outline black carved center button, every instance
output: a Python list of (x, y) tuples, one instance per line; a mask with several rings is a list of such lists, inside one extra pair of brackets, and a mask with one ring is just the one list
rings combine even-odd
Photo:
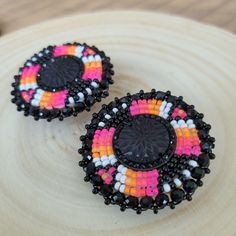
[(81, 60), (75, 57), (71, 56), (62, 56), (54, 58), (50, 61), (49, 61), (43, 66), (39, 72), (40, 75), (38, 79), (38, 83), (42, 86), (44, 86), (48, 90), (65, 88), (66, 85), (70, 82), (74, 81), (76, 77), (80, 78), (83, 73), (84, 69), (83, 62), (82, 64)]
[(131, 168), (136, 169), (151, 169), (157, 166), (159, 166), (167, 162), (172, 155), (174, 151), (176, 141), (174, 131), (167, 121), (162, 118), (158, 116), (144, 115), (140, 115), (133, 117), (131, 121), (123, 124), (119, 126), (115, 134), (113, 142), (114, 150), (119, 160), (125, 165)]

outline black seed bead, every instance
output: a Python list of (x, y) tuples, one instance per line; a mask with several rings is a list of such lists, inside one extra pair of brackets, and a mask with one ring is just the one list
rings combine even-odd
[(90, 178), (89, 176), (85, 176), (84, 179), (85, 182), (87, 182), (91, 179)]
[(211, 160), (215, 159), (215, 154), (211, 153), (209, 153), (209, 157)]
[[(84, 103), (80, 102), (76, 103), (75, 102), (74, 109), (77, 111), (82, 111), (86, 108), (85, 107)], [(74, 117), (75, 116), (79, 113), (73, 113)]]
[(171, 197), (172, 201), (176, 204), (179, 204), (184, 198), (185, 194), (183, 190), (181, 189), (176, 189), (171, 192)]
[(112, 200), (117, 203), (120, 204), (122, 204), (124, 202), (125, 198), (124, 194), (120, 193), (121, 192), (117, 192), (112, 195)]
[(88, 96), (85, 101), (85, 104), (90, 107), (91, 106), (95, 103), (95, 101), (94, 97), (90, 96)]
[(110, 196), (112, 193), (112, 188), (108, 185), (104, 185), (101, 187), (101, 191), (102, 195), (106, 196)]
[(99, 192), (98, 188), (94, 187), (92, 191), (93, 194), (97, 194)]
[(158, 208), (156, 207), (153, 208), (153, 213), (156, 214), (158, 214)]
[(198, 157), (198, 161), (197, 161), (200, 166), (204, 167), (208, 167), (210, 163), (210, 159), (208, 154), (202, 154)]
[(141, 207), (145, 209), (147, 208), (151, 208), (153, 204), (153, 200), (152, 197), (145, 196), (147, 197), (143, 197), (140, 201)]
[(142, 209), (140, 208), (139, 207), (136, 211), (137, 214), (141, 214), (142, 213)]
[(108, 198), (106, 198), (104, 202), (107, 206), (108, 205), (111, 203), (111, 200)]
[(126, 208), (123, 204), (120, 208), (120, 211), (124, 212), (126, 209)]
[(187, 200), (190, 201), (192, 200), (192, 196), (189, 194), (187, 194), (186, 197)]
[(216, 142), (215, 141), (215, 138), (213, 137), (209, 137), (208, 141), (212, 143)]
[(197, 180), (197, 182), (196, 182), (199, 187), (203, 186), (203, 182), (201, 180)]
[(107, 89), (109, 86), (109, 82), (106, 80), (102, 80), (100, 83), (101, 88), (103, 89)]
[(191, 172), (191, 176), (196, 179), (200, 179), (204, 177), (205, 176), (205, 172), (204, 169), (203, 169), (199, 167), (195, 167)]
[(103, 181), (101, 177), (97, 175), (96, 175), (92, 177), (91, 180), (94, 186), (101, 186), (103, 183)]
[(80, 167), (84, 167), (85, 166), (85, 162), (83, 161), (79, 161), (79, 163), (78, 163)]
[(158, 195), (155, 199), (155, 201), (157, 205), (160, 209), (164, 208), (169, 202), (169, 197), (165, 194), (162, 193)]
[(92, 162), (91, 162), (87, 165), (86, 172), (89, 176), (90, 175), (94, 173), (96, 168), (95, 169), (95, 164)]
[(187, 193), (191, 193), (191, 194), (195, 192), (195, 191), (198, 186), (195, 181), (190, 179), (191, 180), (187, 180), (183, 183), (183, 187), (184, 189)]

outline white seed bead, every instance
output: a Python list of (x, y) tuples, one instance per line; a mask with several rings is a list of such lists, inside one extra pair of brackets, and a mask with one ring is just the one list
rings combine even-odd
[(116, 182), (114, 186), (115, 189), (118, 190), (119, 190), (121, 183), (120, 182)]
[(189, 128), (195, 128), (196, 127), (195, 124), (191, 124), (190, 126), (189, 124)]
[(36, 57), (32, 57), (31, 60), (35, 62), (36, 60), (37, 62), (37, 58)]
[(91, 54), (88, 58), (89, 62), (93, 62), (94, 60), (94, 58)]
[(127, 168), (125, 166), (121, 171), (122, 174), (125, 175), (127, 171)]
[(118, 161), (116, 160), (118, 159), (114, 158), (110, 160), (111, 165), (113, 165)]
[(36, 83), (33, 83), (33, 85), (32, 83), (30, 87), (33, 89), (39, 88), (38, 87)]
[(166, 107), (171, 108), (173, 104), (171, 103), (167, 103)]
[(107, 166), (110, 162), (109, 161), (108, 159), (102, 162), (103, 167)]
[(122, 184), (119, 189), (120, 192), (123, 193), (125, 189), (125, 185)]
[(84, 94), (81, 92), (77, 93), (77, 94), (79, 98), (79, 101), (82, 102), (84, 101)]
[(25, 90), (29, 90), (32, 86), (31, 84), (26, 84), (25, 86)]
[(163, 101), (160, 107), (160, 110), (164, 110), (167, 104), (167, 102), (165, 101)]
[(120, 179), (121, 184), (122, 183), (125, 183), (126, 179), (126, 176), (124, 175), (122, 175)]
[(88, 95), (92, 95), (92, 90), (89, 88), (84, 89), (87, 91)]
[(114, 108), (111, 110), (115, 113), (119, 112), (118, 111), (118, 109), (116, 108)]
[(94, 81), (92, 81), (91, 84), (92, 87), (97, 88), (99, 87), (99, 84)]
[(167, 106), (164, 111), (166, 113), (168, 113), (170, 110), (169, 106), (168, 108)]
[(102, 163), (101, 161), (97, 161), (95, 164), (95, 167), (97, 167), (103, 164)]
[(38, 106), (39, 104), (39, 100), (34, 99), (31, 101), (31, 105), (34, 106)]
[(124, 167), (123, 165), (119, 165), (117, 169), (119, 173), (120, 172), (121, 174), (121, 172)]
[(80, 58), (84, 55), (80, 52), (79, 52), (75, 54), (77, 55), (76, 56), (79, 58)]
[(162, 117), (165, 119), (167, 119), (168, 116), (170, 116), (166, 113), (164, 113)]
[(35, 99), (40, 100), (42, 96), (42, 94), (40, 94), (36, 93), (34, 96)]
[(191, 176), (191, 174), (189, 170), (185, 169), (184, 171), (183, 169), (183, 173), (182, 171), (183, 175), (185, 175), (186, 178), (190, 178)]
[(102, 161), (108, 160), (108, 157), (106, 156), (102, 156), (101, 158), (101, 162)]
[(84, 49), (84, 47), (82, 46), (77, 46), (76, 50), (77, 54), (79, 51), (81, 53)]
[(88, 160), (91, 160), (92, 158), (89, 154), (87, 157)]
[(105, 123), (103, 122), (99, 122), (98, 126), (103, 127), (105, 126)]
[(196, 161), (192, 160), (190, 160), (189, 163), (190, 166), (197, 167), (198, 165), (198, 163)]
[(186, 123), (184, 123), (180, 125), (181, 128), (185, 128), (188, 127)]
[(172, 126), (174, 127), (172, 128), (176, 129), (180, 127), (178, 124), (176, 124)]
[(88, 61), (87, 57), (82, 57), (82, 59), (83, 63), (87, 63)]
[(173, 120), (169, 123), (173, 126), (177, 124), (177, 121), (175, 120)]
[(159, 109), (161, 113), (162, 112), (163, 112), (165, 108), (164, 104), (163, 106), (162, 104)]
[(44, 55), (41, 53), (39, 53), (38, 56), (41, 57)]
[(181, 179), (176, 178), (175, 177), (174, 182), (177, 187), (180, 187), (182, 184), (183, 183), (179, 180)]
[(117, 173), (115, 177), (116, 180), (119, 181), (120, 181), (120, 180), (122, 176), (122, 174), (121, 173)]
[(41, 89), (37, 89), (36, 93), (39, 94), (43, 94), (44, 92), (45, 91)]
[(93, 158), (93, 162), (95, 163), (101, 160), (99, 159), (101, 158)]
[(116, 157), (114, 156), (116, 155), (112, 154), (108, 156), (109, 160), (113, 160), (112, 159)]
[(95, 55), (95, 61), (101, 61), (101, 59), (100, 55)]
[(108, 114), (106, 114), (105, 117), (106, 119), (110, 119), (112, 117)]
[(127, 108), (127, 104), (125, 103), (123, 103), (122, 106), (123, 109)]
[(24, 90), (25, 86), (24, 85), (20, 85), (19, 88), (20, 91)]
[(69, 97), (68, 100), (70, 104), (74, 104), (75, 103), (73, 97)]
[(188, 125), (193, 124), (193, 120), (192, 119), (188, 119), (186, 122)]
[(27, 61), (26, 66), (32, 66), (32, 63), (28, 62)]
[(165, 192), (167, 193), (171, 191), (171, 189), (170, 185), (166, 183), (166, 184), (163, 185), (164, 191)]
[(181, 118), (178, 122), (178, 125), (181, 126), (183, 124), (185, 124), (185, 121), (182, 119)]

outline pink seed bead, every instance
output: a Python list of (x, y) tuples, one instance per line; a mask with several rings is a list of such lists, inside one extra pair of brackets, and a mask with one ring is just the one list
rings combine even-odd
[(98, 172), (99, 175), (101, 176), (106, 172), (105, 169), (100, 169)]
[(116, 170), (116, 168), (115, 167), (111, 167), (108, 171), (108, 173), (112, 175)]
[(111, 183), (113, 179), (112, 176), (108, 176), (105, 180), (104, 182), (107, 184), (110, 184)]

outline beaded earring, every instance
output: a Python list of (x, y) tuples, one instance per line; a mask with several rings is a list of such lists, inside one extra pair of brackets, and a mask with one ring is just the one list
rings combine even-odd
[(151, 92), (145, 93), (142, 89), (139, 93), (132, 95), (128, 93), (124, 98), (116, 99), (107, 105), (103, 105), (101, 110), (97, 113), (94, 113), (90, 124), (86, 125), (87, 133), (81, 137), (82, 145), (78, 152), (84, 157), (78, 164), (84, 169), (86, 175), (84, 179), (86, 182), (90, 181), (93, 186), (93, 193), (103, 195), (106, 204), (114, 204), (119, 205), (121, 211), (131, 208), (139, 214), (143, 211), (150, 209), (156, 214), (159, 210), (168, 206), (172, 209), (185, 199), (190, 201), (196, 189), (203, 185), (202, 179), (205, 175), (210, 173), (209, 166), (210, 160), (216, 158), (212, 151), (214, 147), (215, 139), (209, 135), (211, 126), (203, 121), (203, 114), (196, 111), (193, 105), (189, 105), (180, 97), (173, 96), (169, 91), (165, 92), (157, 91), (154, 88)]
[(12, 85), (14, 90), (10, 93), (15, 97), (11, 101), (17, 105), (17, 111), (24, 111), (24, 116), (32, 115), (35, 120), (44, 119), (50, 121), (55, 118), (59, 118), (59, 120), (72, 115), (77, 116), (78, 113), (84, 110), (89, 111), (91, 106), (96, 102), (100, 102), (101, 100), (109, 95), (108, 90), (109, 84), (113, 84), (112, 76), (114, 73), (112, 69), (113, 66), (110, 62), (110, 58), (106, 56), (104, 52), (99, 50), (94, 46), (91, 47), (86, 44), (75, 43), (56, 46), (49, 46), (38, 53), (33, 55), (30, 59), (26, 61), (23, 67), (19, 69), (19, 73), (14, 77), (15, 81)]

